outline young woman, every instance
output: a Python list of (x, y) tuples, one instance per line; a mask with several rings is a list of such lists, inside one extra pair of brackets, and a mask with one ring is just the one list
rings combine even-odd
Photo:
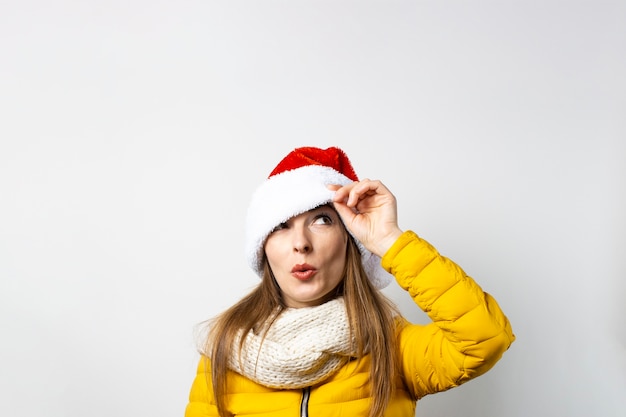
[[(251, 267), (262, 279), (257, 288), (211, 322), (185, 413), (186, 417), (230, 416), (281, 417), (307, 416), (386, 417), (414, 417), (416, 401), (426, 395), (450, 389), (484, 373), (493, 367), (514, 340), (510, 324), (494, 299), (457, 265), (412, 231), (398, 228), (396, 198), (380, 181), (358, 179), (346, 154), (341, 149), (305, 147), (293, 150), (281, 161), (253, 195), (246, 223), (246, 254)], [(409, 323), (380, 291), (394, 278), (433, 322), (425, 325)]]

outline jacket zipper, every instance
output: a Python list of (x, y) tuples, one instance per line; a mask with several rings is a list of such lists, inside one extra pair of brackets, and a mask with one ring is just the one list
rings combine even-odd
[(310, 395), (310, 387), (307, 387), (303, 389), (303, 393), (301, 402), (300, 413), (300, 417), (308, 417), (308, 406)]

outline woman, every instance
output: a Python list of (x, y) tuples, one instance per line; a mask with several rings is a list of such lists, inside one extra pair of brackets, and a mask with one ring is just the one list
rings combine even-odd
[[(450, 389), (486, 372), (498, 361), (514, 340), (510, 324), (492, 297), (486, 293), (457, 265), (441, 255), (428, 243), (411, 231), (403, 231), (398, 227), (396, 198), (380, 181), (359, 180), (346, 154), (341, 149), (305, 147), (293, 150), (276, 167), (254, 194), (249, 208), (246, 226), (246, 255), (251, 267), (261, 278), (260, 286), (212, 321), (186, 409), (185, 417), (230, 416), (285, 416), (414, 417), (416, 401), (426, 395)], [(410, 324), (380, 291), (394, 278), (433, 321), (426, 325)]]

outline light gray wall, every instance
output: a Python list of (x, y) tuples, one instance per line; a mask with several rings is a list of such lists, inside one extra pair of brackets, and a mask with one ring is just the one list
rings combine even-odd
[[(398, 197), (401, 226), (415, 230), (458, 263), (498, 300), (511, 319), (518, 340), (490, 373), (460, 388), (421, 400), (416, 415), (433, 417), (622, 416), (626, 408), (625, 235), (626, 8), (624, 1), (455, 1), (170, 1), (51, 2), (27, 0), (0, 5), (0, 415), (16, 417), (181, 416), (197, 362), (194, 344), (194, 325), (224, 309), (258, 282), (242, 261), (243, 218), (250, 193), (286, 152), (299, 145), (340, 146), (348, 152), (360, 176), (382, 179)], [(386, 290), (415, 322), (425, 318), (395, 286)]]

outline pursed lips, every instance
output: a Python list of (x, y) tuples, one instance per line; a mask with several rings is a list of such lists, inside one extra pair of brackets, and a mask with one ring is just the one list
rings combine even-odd
[(291, 275), (300, 280), (305, 281), (310, 279), (316, 274), (317, 270), (309, 264), (298, 264), (293, 267), (291, 271)]

